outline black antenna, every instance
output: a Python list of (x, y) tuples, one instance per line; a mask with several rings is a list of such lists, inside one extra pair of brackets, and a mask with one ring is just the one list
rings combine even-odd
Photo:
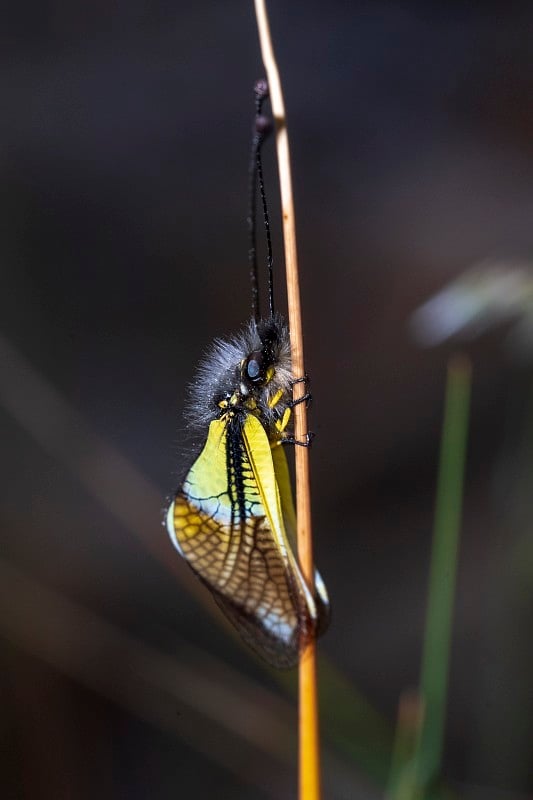
[(259, 289), (257, 259), (256, 216), (256, 204), (257, 186), (259, 182), (259, 189), (262, 205), (267, 247), (267, 260), (269, 291), (269, 304), (270, 316), (274, 316), (273, 275), (273, 265), (272, 248), (269, 219), (264, 183), (261, 153), (262, 144), (272, 129), (272, 124), (270, 119), (261, 113), (264, 100), (269, 96), (268, 85), (266, 79), (259, 79), (254, 86), (256, 114), (254, 125), (254, 131), (249, 169), (249, 214), (248, 218), (249, 238), (249, 255), (250, 275), (252, 290), (252, 314), (257, 323), (260, 318)]

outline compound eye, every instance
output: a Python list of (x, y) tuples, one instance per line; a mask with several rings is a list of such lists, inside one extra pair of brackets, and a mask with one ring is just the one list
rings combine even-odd
[(263, 371), (263, 357), (261, 351), (257, 351), (250, 355), (246, 363), (245, 373), (248, 380), (249, 380), (253, 383), (258, 383), (264, 378)]
[(251, 380), (255, 380), (259, 375), (260, 371), (260, 367), (258, 361), (253, 359), (248, 362), (247, 368), (247, 372), (248, 376)]

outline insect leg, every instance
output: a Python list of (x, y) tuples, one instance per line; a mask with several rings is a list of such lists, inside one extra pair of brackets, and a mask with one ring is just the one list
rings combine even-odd
[[(312, 400), (312, 394), (308, 391), (303, 395), (297, 399), (290, 400), (287, 405), (291, 408), (305, 401), (307, 408)], [(294, 378), (290, 380), (291, 387), (298, 383), (304, 383), (307, 388), (309, 381), (307, 373), (303, 376), (298, 378)]]
[(292, 386), (296, 384), (297, 383), (303, 383), (308, 384), (309, 382), (309, 378), (307, 374), (305, 374), (301, 377), (297, 378), (292, 378), (290, 381), (290, 385)]
[(310, 431), (305, 434), (305, 439), (302, 441), (296, 439), (290, 435), (284, 436), (282, 440), (281, 439), (281, 444), (288, 444), (297, 445), (305, 447), (310, 447), (312, 442), (315, 437), (315, 433)]
[(312, 399), (312, 394), (309, 392), (307, 392), (299, 398), (295, 400), (290, 400), (287, 404), (289, 408), (293, 408), (300, 403), (305, 402), (307, 407), (309, 407), (310, 402)]

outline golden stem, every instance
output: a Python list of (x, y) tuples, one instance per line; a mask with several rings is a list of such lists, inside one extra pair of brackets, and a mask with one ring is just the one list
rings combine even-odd
[[(280, 185), (286, 271), (288, 306), (293, 376), (304, 377), (303, 340), (293, 197), (288, 136), (285, 109), (281, 84), (272, 44), (265, 0), (254, 0), (262, 57), (268, 81), (272, 111), (276, 128), (276, 143)], [(313, 640), (301, 655), (299, 667), (299, 800), (317, 800), (321, 797), (316, 676), (316, 648)], [(303, 574), (312, 591), (314, 584), (309, 468), (309, 451), (307, 447), (295, 446), (295, 455), (297, 532), (298, 556)], [(296, 441), (304, 441), (308, 433), (306, 403), (301, 403), (294, 406), (295, 434)], [(305, 393), (305, 383), (295, 383), (293, 390), (295, 401)]]

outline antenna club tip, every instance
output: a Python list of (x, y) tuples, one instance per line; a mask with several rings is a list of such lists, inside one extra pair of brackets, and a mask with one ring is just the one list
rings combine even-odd
[(267, 116), (260, 114), (256, 116), (254, 123), (255, 132), (263, 137), (267, 136), (271, 133), (273, 126), (272, 119)]
[(266, 100), (269, 96), (269, 90), (268, 83), (266, 78), (260, 78), (254, 82), (254, 93), (257, 100)]

